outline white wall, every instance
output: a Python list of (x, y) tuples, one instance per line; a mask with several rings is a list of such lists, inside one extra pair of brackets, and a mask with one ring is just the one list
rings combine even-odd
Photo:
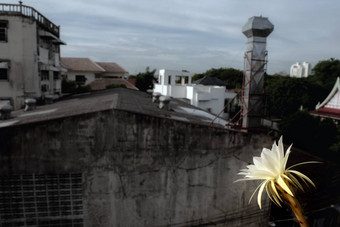
[(310, 63), (304, 62), (301, 65), (298, 61), (297, 63), (293, 64), (290, 69), (290, 76), (293, 77), (301, 78), (308, 77), (311, 73), (311, 67)]
[[(175, 84), (175, 79), (171, 79), (171, 85), (168, 84), (168, 77), (181, 73), (183, 73), (179, 71), (167, 70), (161, 69), (159, 75), (159, 84), (155, 84), (153, 92), (158, 92), (166, 96), (170, 96), (174, 98), (185, 98), (190, 100), (190, 104), (205, 110), (209, 111), (214, 114), (219, 114), (224, 108), (225, 103), (225, 99), (230, 99), (235, 97), (237, 93), (231, 92), (226, 92), (226, 88), (223, 86), (208, 86), (192, 84), (185, 84), (183, 85)], [(227, 117), (228, 114), (222, 113), (221, 117)], [(189, 80), (191, 83), (191, 75), (189, 74), (188, 82)]]

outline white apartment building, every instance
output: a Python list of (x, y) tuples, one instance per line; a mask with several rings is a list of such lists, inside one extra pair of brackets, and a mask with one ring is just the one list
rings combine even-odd
[[(227, 92), (225, 86), (207, 85), (196, 84), (192, 84), (192, 77), (189, 72), (185, 72), (172, 70), (161, 69), (159, 71), (158, 84), (155, 84), (154, 87), (153, 92), (159, 92), (161, 95), (168, 96), (175, 98), (181, 98), (189, 100), (190, 104), (200, 108), (208, 111), (213, 114), (217, 115), (223, 110), (225, 106), (230, 100), (234, 100), (233, 104), (235, 105), (237, 100), (235, 99), (236, 93), (232, 92)], [(220, 117), (228, 120), (229, 116), (227, 108), (220, 116)]]
[(0, 4), (0, 96), (0, 100), (9, 100), (16, 110), (24, 105), (24, 100), (27, 98), (44, 99), (47, 95), (57, 97), (61, 92), (61, 73), (64, 69), (60, 65), (60, 45), (66, 44), (60, 38), (60, 27), (54, 24), (44, 16), (32, 7), (26, 6), (21, 4)]
[(304, 78), (309, 76), (311, 73), (311, 67), (310, 63), (304, 62), (301, 64), (298, 62), (297, 62), (291, 66), (290, 71), (290, 77)]

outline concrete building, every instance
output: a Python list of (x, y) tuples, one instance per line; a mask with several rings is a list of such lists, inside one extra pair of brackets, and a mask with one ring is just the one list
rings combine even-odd
[(129, 73), (122, 67), (116, 63), (112, 62), (95, 62), (88, 58), (63, 57), (61, 59), (61, 65), (68, 70), (67, 71), (64, 76), (67, 80), (72, 81), (76, 81), (80, 85), (88, 85), (98, 79), (103, 78), (114, 78), (127, 79)]
[[(99, 226), (103, 227), (116, 226), (228, 226), (232, 227), (247, 226), (251, 227), (266, 226), (271, 222), (278, 225), (284, 223), (292, 227), (295, 221), (290, 213), (271, 207), (267, 196), (263, 196), (261, 211), (255, 199), (248, 205), (249, 198), (259, 183), (253, 181), (234, 183), (240, 176), (236, 173), (253, 161), (253, 157), (259, 155), (263, 147), (271, 148), (273, 139), (266, 134), (255, 134), (226, 129), (222, 124), (211, 124), (211, 119), (199, 114), (201, 110), (177, 99), (170, 99), (169, 110), (160, 109), (158, 104), (152, 102), (150, 95), (136, 90), (118, 88), (83, 95), (79, 95), (48, 105), (39, 106), (28, 113), (22, 110), (12, 111), (12, 119), (0, 120), (0, 226), (42, 226), (49, 227), (82, 226), (86, 227)], [(311, 226), (337, 226), (337, 222), (327, 225), (332, 219), (338, 220), (339, 214), (336, 210), (338, 206), (340, 185), (340, 168), (329, 162), (302, 171), (315, 182), (316, 187), (306, 188), (303, 194), (309, 198), (301, 200)], [(289, 160), (292, 164), (303, 161), (318, 160), (294, 149)]]
[(211, 125), (211, 119), (199, 114), (202, 110), (177, 99), (170, 99), (170, 110), (160, 109), (158, 103), (153, 103), (150, 95), (136, 90), (117, 88), (73, 97), (48, 105), (38, 106), (35, 110), (28, 112), (21, 110), (12, 112), (12, 119), (0, 120), (0, 215), (1, 226), (108, 226), (193, 226), (201, 224), (215, 223), (219, 226), (266, 226), (269, 207), (269, 199), (264, 199), (262, 211), (258, 209), (255, 201), (247, 205), (252, 192), (257, 186), (255, 182), (232, 183), (238, 178), (237, 172), (252, 160), (252, 156), (260, 153), (263, 146), (271, 147), (272, 139), (265, 135), (250, 135), (227, 129), (221, 124)]
[(66, 44), (60, 38), (60, 27), (56, 25), (35, 9), (21, 4), (17, 5), (0, 3), (0, 10), (0, 100), (7, 100), (17, 109), (23, 106), (25, 98), (31, 98), (42, 99), (47, 95), (57, 97), (61, 92), (61, 79), (60, 75), (63, 70), (60, 64), (60, 45)]
[(88, 58), (80, 58), (62, 57), (61, 60), (61, 64), (63, 67), (67, 69), (67, 71), (64, 76), (65, 79), (69, 81), (74, 81), (79, 85), (87, 85), (97, 79), (95, 78), (100, 78), (100, 73), (102, 73), (106, 71), (100, 66), (90, 59)]
[(308, 77), (311, 73), (311, 67), (310, 63), (304, 62), (301, 64), (298, 62), (297, 62), (291, 66), (290, 71), (290, 77), (304, 78)]
[[(160, 69), (159, 74), (158, 83), (154, 87), (153, 91), (161, 94), (162, 95), (169, 96), (175, 98), (180, 98), (187, 99), (191, 105), (198, 107), (211, 113), (217, 115), (223, 110), (228, 101), (234, 99), (237, 93), (231, 92), (227, 92), (225, 86), (218, 85), (214, 85), (192, 84), (192, 77), (189, 72), (184, 72), (172, 70)], [(219, 116), (225, 119), (229, 119), (229, 114), (226, 112), (224, 112)], [(236, 106), (236, 98), (234, 103)]]
[(129, 75), (129, 72), (123, 68), (123, 67), (118, 64), (114, 62), (95, 62), (105, 70), (105, 72), (101, 73), (101, 77), (108, 78), (114, 78), (127, 79)]

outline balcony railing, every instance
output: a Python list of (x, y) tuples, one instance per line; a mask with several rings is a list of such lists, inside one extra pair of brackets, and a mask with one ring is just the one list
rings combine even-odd
[(36, 10), (34, 8), (20, 4), (6, 4), (0, 3), (0, 15), (18, 15), (31, 18), (36, 21), (39, 25), (46, 29), (55, 35), (59, 37), (59, 26), (57, 26)]

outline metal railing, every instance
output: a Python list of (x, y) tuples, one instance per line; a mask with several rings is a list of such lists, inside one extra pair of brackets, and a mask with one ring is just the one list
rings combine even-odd
[(18, 15), (26, 17), (31, 18), (36, 21), (39, 25), (51, 32), (55, 35), (59, 37), (59, 26), (56, 25), (49, 20), (35, 9), (29, 6), (22, 5), (21, 3), (19, 4), (6, 4), (0, 3), (0, 15)]

